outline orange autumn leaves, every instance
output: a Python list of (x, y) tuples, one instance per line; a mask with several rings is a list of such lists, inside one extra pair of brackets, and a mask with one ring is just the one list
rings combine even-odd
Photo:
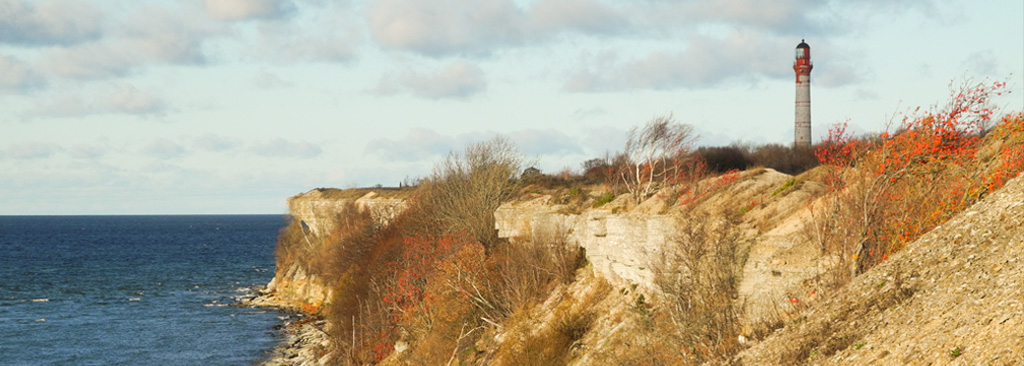
[(858, 269), (862, 271), (877, 263), (966, 208), (1019, 173), (1024, 166), (1024, 120), (1019, 113), (1006, 115), (993, 124), (997, 110), (989, 106), (992, 96), (1008, 92), (1005, 82), (993, 82), (961, 87), (946, 106), (905, 116), (896, 131), (868, 137), (856, 138), (846, 132), (846, 124), (834, 126), (815, 154), (826, 168), (825, 181), (838, 198), (827, 205), (814, 208), (820, 212), (828, 211), (835, 215), (823, 215), (840, 227), (829, 229), (842, 234), (818, 236), (831, 238), (836, 243), (822, 243), (823, 247), (838, 248), (856, 260)]

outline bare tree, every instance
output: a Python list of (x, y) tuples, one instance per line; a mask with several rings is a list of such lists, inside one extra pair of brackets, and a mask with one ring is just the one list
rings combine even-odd
[(462, 154), (452, 153), (442, 162), (434, 168), (434, 172), (425, 182), (427, 190), (420, 198), (431, 211), (441, 232), (453, 232), (466, 231), (482, 244), (489, 247), (497, 238), (494, 223), (493, 213), (501, 203), (510, 199), (516, 192), (518, 185), (515, 175), (521, 170), (522, 160), (520, 152), (510, 140), (504, 137), (498, 137), (489, 141), (479, 143), (468, 146)]
[(628, 133), (624, 151), (628, 167), (620, 167), (619, 177), (626, 188), (638, 203), (658, 189), (657, 185), (678, 176), (685, 167), (684, 161), (691, 151), (697, 136), (694, 132), (692, 126), (676, 122), (673, 117), (669, 115), (655, 118), (642, 127), (635, 127)]

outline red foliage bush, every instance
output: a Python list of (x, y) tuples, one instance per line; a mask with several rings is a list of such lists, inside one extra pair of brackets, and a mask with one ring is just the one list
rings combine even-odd
[[(943, 109), (934, 108), (923, 113), (906, 116), (896, 131), (883, 133), (875, 139), (857, 139), (846, 133), (844, 124), (831, 129), (827, 139), (817, 147), (816, 155), (826, 167), (826, 183), (837, 194), (837, 199), (825, 206), (816, 208), (816, 219), (829, 221), (816, 224), (816, 236), (825, 251), (846, 253), (839, 257), (852, 259), (860, 271), (866, 270), (1000, 186), (1011, 176), (1015, 176), (1021, 169), (1019, 144), (1005, 143), (999, 149), (1001, 162), (994, 171), (979, 151), (985, 143), (981, 136), (982, 129), (991, 122), (995, 109), (988, 106), (990, 95), (1003, 92), (1006, 83), (996, 82), (990, 85), (982, 84), (962, 88)], [(1020, 118), (1007, 117), (1003, 119), (988, 141), (997, 138), (1009, 140)]]

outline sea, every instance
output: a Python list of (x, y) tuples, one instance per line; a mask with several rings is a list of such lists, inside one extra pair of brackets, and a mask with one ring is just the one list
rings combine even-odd
[(276, 310), (233, 306), (236, 301), (273, 279), (274, 270), (273, 252), (277, 233), (286, 223), (283, 215), (187, 215), (179, 216), (0, 216), (0, 365), (253, 365), (267, 359), (275, 345), (283, 339), (277, 329), (286, 315)]

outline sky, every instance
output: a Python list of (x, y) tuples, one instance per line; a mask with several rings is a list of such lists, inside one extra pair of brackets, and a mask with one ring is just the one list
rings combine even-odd
[(582, 162), (621, 150), (627, 130), (667, 114), (697, 130), (701, 145), (792, 143), (794, 113), (794, 48), (803, 38), (810, 46), (814, 68), (811, 75), (812, 124), (816, 142), (832, 124), (846, 122), (854, 132), (881, 132), (897, 113), (947, 102), (951, 83), (1007, 81), (1011, 92), (992, 101), (1006, 112), (1024, 110), (1024, 2), (1017, 0), (824, 1), (812, 0), (341, 0), (0, 0), (0, 215), (89, 214), (286, 214), (286, 197), (318, 187), (392, 186), (430, 174), (433, 165), (452, 151), (503, 134), (544, 172), (579, 171)]

